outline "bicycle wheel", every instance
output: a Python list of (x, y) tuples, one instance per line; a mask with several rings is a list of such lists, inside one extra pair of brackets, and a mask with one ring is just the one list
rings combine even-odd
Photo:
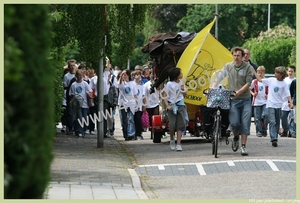
[(215, 158), (217, 158), (218, 144), (219, 138), (221, 133), (220, 118), (221, 117), (217, 116), (216, 121), (216, 123), (214, 131), (214, 145), (213, 149), (214, 147), (214, 152)]

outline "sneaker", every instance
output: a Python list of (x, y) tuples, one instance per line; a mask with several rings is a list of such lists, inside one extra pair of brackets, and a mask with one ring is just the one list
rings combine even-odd
[(95, 132), (93, 131), (91, 131), (90, 134), (95, 135)]
[(78, 137), (82, 137), (84, 136), (80, 133), (79, 132)]
[(274, 140), (273, 142), (272, 140), (272, 145), (273, 147), (277, 147), (278, 145), (276, 140)]
[(262, 137), (262, 134), (257, 134), (256, 136), (258, 137)]
[(141, 136), (137, 136), (137, 140), (143, 140), (143, 137)]
[(248, 153), (245, 146), (242, 146), (241, 149), (241, 155), (248, 155)]
[(170, 146), (171, 150), (175, 150), (175, 140), (170, 140)]
[(85, 134), (89, 134), (89, 130), (87, 130), (86, 129)]
[(63, 126), (61, 130), (62, 133), (65, 133), (66, 131), (66, 126)]
[(239, 136), (234, 136), (232, 143), (232, 149), (235, 153), (238, 149), (239, 147)]
[(263, 131), (262, 136), (266, 137), (267, 135), (267, 131)]
[(182, 151), (182, 148), (180, 144), (177, 144), (176, 147), (176, 151)]
[(280, 137), (287, 137), (287, 132), (284, 131), (278, 135), (282, 136)]
[(163, 134), (161, 137), (161, 138), (166, 139), (167, 137), (167, 136)]

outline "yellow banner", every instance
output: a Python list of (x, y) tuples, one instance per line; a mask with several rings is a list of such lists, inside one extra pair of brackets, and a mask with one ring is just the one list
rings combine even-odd
[(198, 105), (206, 105), (206, 98), (203, 94), (203, 90), (210, 86), (210, 78), (212, 74), (217, 70), (222, 69), (225, 64), (234, 60), (233, 59), (231, 52), (227, 49), (216, 39), (212, 35), (210, 31), (214, 24), (216, 17), (215, 19), (198, 33), (196, 36), (190, 43), (184, 51), (179, 60), (177, 64), (177, 67), (181, 68), (183, 75), (183, 79), (185, 82), (185, 86), (188, 90), (184, 101), (189, 104)]

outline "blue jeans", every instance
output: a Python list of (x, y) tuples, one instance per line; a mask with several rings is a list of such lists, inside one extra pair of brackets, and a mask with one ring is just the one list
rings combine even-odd
[(267, 108), (268, 112), (269, 129), (270, 139), (271, 142), (276, 140), (277, 142), (278, 136), (280, 125), (280, 121), (282, 112), (281, 108)]
[(71, 106), (69, 105), (68, 104), (66, 108), (67, 112), (67, 126), (70, 132), (72, 132), (74, 130), (73, 117), (73, 111)]
[(246, 98), (244, 99), (235, 99), (231, 100), (231, 106), (229, 112), (229, 119), (231, 126), (232, 130), (234, 133), (238, 132), (245, 135), (250, 135), (251, 116), (252, 114), (251, 98)]
[[(96, 131), (95, 130), (96, 123), (92, 121), (92, 120), (89, 116), (89, 126), (88, 128), (90, 132), (92, 131)], [(94, 118), (94, 114), (95, 114), (99, 113), (97, 111), (97, 107), (93, 106), (94, 107), (90, 107), (89, 110), (89, 115), (93, 116), (91, 117)]]
[(288, 116), (290, 112), (291, 111), (283, 111), (282, 109), (281, 115), (281, 119), (283, 131), (287, 133), (289, 130)]
[(123, 136), (125, 138), (127, 138), (135, 135), (134, 117), (133, 113), (131, 112), (129, 106), (126, 111), (125, 108), (127, 107), (120, 107), (123, 108), (119, 111), (121, 111), (121, 121)]
[[(268, 121), (267, 120), (266, 105), (261, 105), (263, 106), (254, 106), (254, 114), (256, 130), (256, 134), (259, 134), (262, 135), (264, 131), (265, 133), (267, 130), (267, 125)], [(264, 125), (262, 127), (262, 120), (264, 121)]]
[[(75, 127), (76, 135), (80, 134), (84, 135), (86, 129), (86, 125), (84, 121), (89, 121), (89, 118), (87, 116), (89, 108), (78, 108), (77, 113), (77, 117), (75, 121)], [(78, 120), (79, 118), (79, 122)]]
[(294, 112), (295, 111), (291, 110), (289, 116), (289, 122), (288, 120), (289, 124), (289, 129), (290, 135), (294, 135), (295, 137), (296, 133), (296, 125), (294, 121)]

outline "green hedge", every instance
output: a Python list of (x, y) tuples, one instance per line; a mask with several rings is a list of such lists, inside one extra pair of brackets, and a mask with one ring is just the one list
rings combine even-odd
[(296, 53), (295, 49), (296, 45), (296, 31), (287, 26), (283, 25), (279, 25), (268, 31), (262, 32), (260, 34), (257, 38), (250, 39), (241, 47), (250, 49), (251, 53), (251, 60), (255, 62), (258, 66), (263, 65), (266, 69), (266, 73), (274, 73), (274, 69), (278, 66), (287, 66), (296, 64)]
[(257, 65), (264, 65), (267, 73), (274, 73), (274, 69), (278, 66), (288, 66), (290, 63), (289, 57), (296, 43), (296, 39), (294, 38), (281, 38), (279, 39), (274, 39), (264, 40), (264, 41), (257, 44), (253, 50), (251, 50), (251, 58), (255, 61)]
[(13, 4), (14, 5), (4, 4), (4, 43), (5, 47), (4, 60), (4, 158), (4, 199), (30, 199), (43, 198), (43, 194), (50, 179), (50, 168), (53, 157), (52, 150), (52, 143), (54, 134), (53, 95), (53, 70), (47, 58), (49, 55), (49, 50), (51, 46), (51, 26), (48, 17), (48, 5), (35, 5), (23, 4), (21, 5)]

